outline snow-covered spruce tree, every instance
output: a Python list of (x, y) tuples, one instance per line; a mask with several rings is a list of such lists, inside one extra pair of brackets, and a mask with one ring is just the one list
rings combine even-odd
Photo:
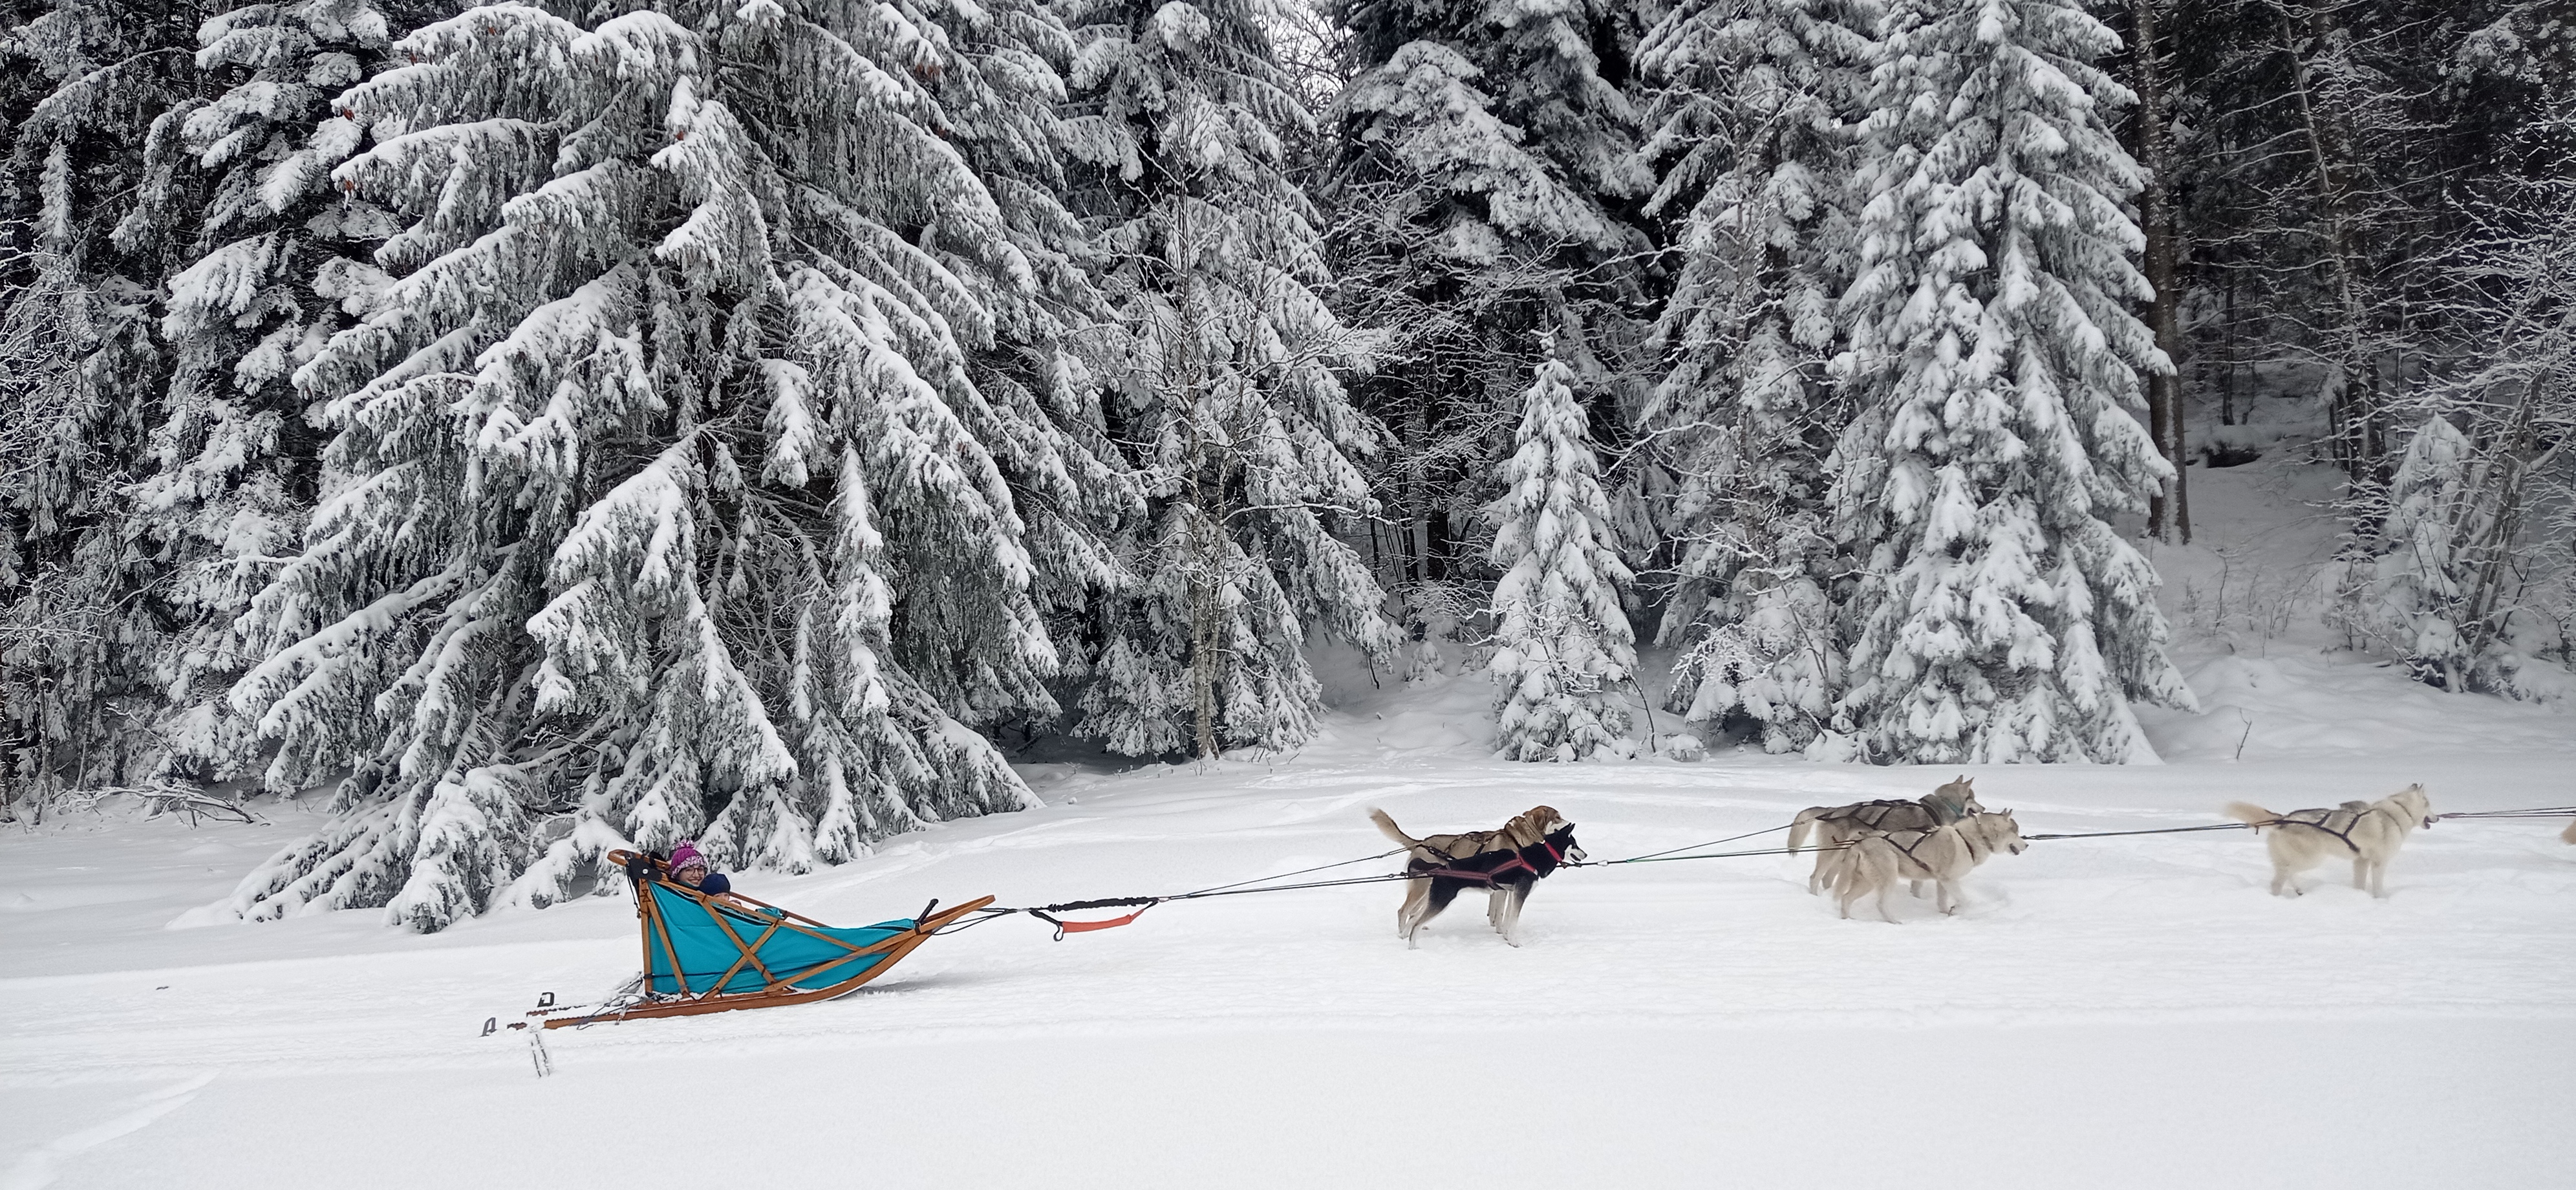
[[(1835, 361), (1859, 409), (1838, 450), (1841, 531), (1866, 568), (1851, 601), (1850, 685), (1837, 716), (1863, 757), (1876, 762), (2124, 761), (2152, 756), (2130, 709), (2133, 699), (2191, 707), (2193, 697), (2168, 657), (2153, 568), (2105, 522), (2111, 511), (2141, 509), (2168, 469), (2139, 421), (2141, 371), (2169, 367), (2129, 307), (2147, 295), (2134, 260), (2143, 240), (2123, 203), (2140, 187), (2139, 171), (2106, 127), (2104, 109), (2131, 96), (2092, 62), (2118, 41), (2075, 0), (1895, 0), (1882, 24), (1858, 175), (1864, 194), (1859, 272), (1842, 305), (1852, 324), (1850, 349)], [(1811, 755), (1843, 746), (1821, 736)]]
[(385, 61), (390, 21), (377, 0), (307, 0), (233, 8), (201, 25), (195, 66), (220, 91), (180, 122), (181, 146), (205, 179), (207, 201), (190, 215), (190, 262), (167, 281), (158, 328), (173, 362), (129, 533), (168, 579), (158, 598), (179, 628), (167, 669), (165, 698), (187, 711), (172, 742), (173, 766), (227, 779), (252, 753), (245, 719), (224, 713), (223, 690), (254, 660), (235, 651), (229, 625), (270, 576), (275, 559), (295, 553), (316, 487), (320, 447), (289, 374), (364, 310), (386, 277), (367, 259), (372, 246), (399, 229), (386, 212), (331, 185), (329, 171), (359, 147), (364, 131), (327, 101)]
[(1340, 142), (1323, 187), (1335, 210), (1336, 309), (1387, 336), (1380, 366), (1354, 384), (1355, 397), (1396, 431), (1398, 446), (1380, 486), (1396, 524), (1396, 570), (1415, 586), (1471, 577), (1478, 569), (1479, 509), (1493, 494), (1492, 462), (1510, 451), (1514, 399), (1540, 358), (1533, 348), (1542, 333), (1555, 333), (1578, 366), (1578, 386), (1591, 404), (1620, 401), (1632, 311), (1642, 306), (1636, 261), (1647, 242), (1628, 217), (1649, 183), (1634, 154), (1637, 118), (1625, 89), (1638, 18), (1632, 6), (1447, 0), (1346, 0), (1337, 7), (1351, 80), (1330, 111)]
[[(1076, 41), (1044, 0), (988, 0), (971, 6), (932, 5), (939, 23), (919, 25), (922, 36), (943, 48), (934, 64), (914, 70), (947, 119), (949, 142), (995, 197), (1003, 235), (1026, 281), (981, 288), (994, 324), (988, 340), (965, 343), (970, 375), (985, 401), (958, 408), (970, 431), (994, 456), (1023, 520), (1034, 595), (1054, 637), (1062, 679), (1080, 680), (1093, 598), (1133, 580), (1113, 544), (1119, 530), (1143, 515), (1143, 498), (1132, 466), (1110, 435), (1102, 401), (1115, 338), (1093, 333), (1113, 316), (1093, 277), (1101, 262), (1065, 201), (1071, 125), (1065, 117), (1065, 71)], [(1051, 697), (994, 698), (1003, 687), (977, 680), (973, 669), (912, 662), (911, 670), (962, 722), (1055, 721), (1061, 710)], [(922, 584), (938, 571), (919, 567), (895, 618), (897, 656), (939, 656), (973, 626), (946, 619), (948, 600)]]
[(1639, 56), (1653, 99), (1644, 157), (1658, 166), (1659, 185), (1646, 210), (1671, 222), (1675, 280), (1654, 335), (1665, 369), (1638, 422), (1644, 456), (1673, 492), (1654, 524), (1675, 577), (1658, 632), (1658, 642), (1682, 650), (1668, 704), (1692, 722), (1712, 724), (1740, 714), (1758, 724), (1769, 752), (1802, 750), (1825, 725), (1842, 676), (1832, 594), (1849, 568), (1833, 541), (1824, 461), (1850, 415), (1824, 368), (1839, 339), (1834, 302), (1851, 278), (1855, 245), (1848, 165), (1851, 129), (1868, 81), (1872, 0), (1689, 0), (1650, 29)]
[(141, 471), (168, 363), (153, 335), (154, 298), (185, 247), (172, 231), (198, 199), (181, 147), (180, 126), (194, 108), (192, 50), (200, 5), (136, 5), (117, 0), (58, 0), (8, 33), (0, 66), (35, 76), (26, 89), (42, 96), (14, 127), (6, 171), (9, 256), (0, 262), (0, 391), (10, 450), (0, 457), (0, 806), (22, 797), (42, 802), (63, 787), (120, 783), (143, 776), (156, 750), (147, 727), (158, 705), (154, 667), (163, 654), (166, 630), (149, 603), (157, 571), (128, 540), (132, 479)]
[(1087, 166), (1075, 180), (1076, 199), (1109, 263), (1100, 283), (1115, 305), (1124, 366), (1113, 375), (1112, 434), (1131, 445), (1147, 486), (1148, 514), (1121, 543), (1137, 585), (1101, 608), (1076, 730), (1128, 755), (1293, 747), (1314, 732), (1321, 689), (1301, 650), (1311, 634), (1328, 634), (1380, 652), (1392, 645), (1377, 583), (1334, 527), (1371, 509), (1367, 485), (1352, 458), (1378, 449), (1383, 432), (1348, 402), (1336, 373), (1358, 362), (1353, 342), (1315, 292), (1327, 280), (1313, 208), (1284, 171), (1280, 132), (1309, 118), (1275, 66), (1258, 1), (1080, 0), (1066, 10), (1082, 42), (1073, 76), (1078, 151)]
[(2346, 619), (2404, 658), (2417, 679), (2455, 692), (2467, 689), (2466, 675), (2476, 659), (2462, 630), (2465, 588), (2474, 584), (2478, 559), (2469, 558), (2454, 536), (2456, 521), (2487, 518), (2471, 505), (2474, 448), (2469, 438), (2443, 416), (2428, 418), (2414, 433), (2389, 483), (2375, 493), (2367, 484), (2357, 496), (2378, 506), (2364, 519), (2377, 523), (2374, 557), (2345, 582)]
[(1559, 359), (1544, 359), (1524, 397), (1515, 453), (1501, 470), (1506, 493), (1484, 510), (1497, 529), (1490, 561), (1504, 572), (1495, 590), (1496, 646), (1490, 665), (1498, 687), (1497, 747), (1507, 758), (1526, 761), (1567, 761), (1633, 753), (1626, 712), (1613, 690), (1635, 671), (1634, 638), (1620, 596), (1631, 577), (1612, 539), (1611, 514), (1584, 415), (1571, 388), (1572, 370)]
[(789, 867), (842, 860), (920, 821), (1024, 807), (1027, 792), (961, 714), (1044, 708), (1055, 656), (1030, 589), (1038, 572), (996, 451), (978, 435), (1054, 435), (1024, 399), (990, 400), (975, 378), (999, 372), (1006, 312), (1039, 302), (1041, 283), (1015, 232), (1050, 216), (1006, 210), (950, 139), (1021, 125), (988, 110), (973, 125), (952, 121), (936, 86), (960, 71), (1024, 71), (1031, 88), (991, 88), (983, 97), (1044, 94), (1046, 19), (1029, 7), (958, 16), (914, 6), (712, 0), (603, 9), (582, 25), (521, 5), (484, 6), (418, 30), (394, 47), (407, 61), (337, 101), (376, 141), (332, 173), (342, 192), (387, 205), (409, 223), (376, 254), (395, 280), (294, 375), (335, 433), (305, 546), (240, 620), (245, 645), (265, 657), (231, 695), (278, 744), (269, 786), (296, 789), (347, 765), (328, 826), (246, 878), (231, 905), (257, 918), (313, 907), (385, 906), (389, 918), (426, 931), (507, 898), (543, 903), (569, 892), (605, 847), (700, 837), (728, 863)]

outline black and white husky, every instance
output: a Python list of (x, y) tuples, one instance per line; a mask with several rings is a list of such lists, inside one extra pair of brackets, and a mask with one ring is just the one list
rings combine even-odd
[(1409, 854), (1407, 872), (1414, 874), (1398, 917), (1399, 934), (1412, 948), (1416, 930), (1445, 909), (1463, 888), (1480, 887), (1489, 890), (1488, 922), (1511, 946), (1518, 946), (1517, 928), (1520, 912), (1535, 884), (1567, 861), (1585, 858), (1573, 837), (1574, 826), (1550, 807), (1541, 805), (1514, 818), (1499, 830), (1437, 835), (1416, 839), (1406, 834), (1383, 810), (1371, 809), (1370, 816), (1385, 836), (1405, 846)]

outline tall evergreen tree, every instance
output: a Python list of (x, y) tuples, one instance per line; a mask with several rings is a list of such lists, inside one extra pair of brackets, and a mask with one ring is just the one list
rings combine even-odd
[(1645, 158), (1660, 165), (1660, 183), (1646, 210), (1672, 222), (1675, 281), (1655, 332), (1665, 368), (1639, 421), (1647, 464), (1667, 472), (1672, 493), (1655, 524), (1676, 580), (1665, 604), (1658, 642), (1683, 649), (1668, 701), (1690, 721), (1715, 723), (1739, 714), (1753, 720), (1771, 752), (1803, 749), (1826, 724), (1842, 673), (1832, 597), (1848, 566), (1833, 541), (1824, 462), (1849, 414), (1823, 367), (1840, 340), (1834, 302), (1853, 273), (1855, 209), (1850, 201), (1851, 118), (1865, 95), (1870, 45), (1864, 33), (1878, 6), (1866, 0), (1690, 0), (1651, 29), (1639, 58), (1655, 98)]
[(228, 779), (252, 749), (245, 720), (224, 713), (223, 689), (257, 658), (241, 656), (228, 626), (266, 581), (277, 558), (295, 554), (317, 488), (320, 446), (289, 374), (368, 308), (387, 277), (368, 260), (373, 246), (400, 229), (386, 211), (332, 185), (329, 171), (360, 147), (364, 132), (328, 100), (386, 63), (392, 24), (376, 0), (305, 0), (239, 7), (204, 22), (195, 59), (216, 97), (188, 110), (179, 130), (183, 152), (205, 180), (206, 202), (189, 218), (187, 262), (165, 285), (158, 330), (173, 363), (129, 533), (152, 552), (175, 633), (165, 695), (190, 712), (173, 740), (175, 765)]
[[(949, 125), (948, 141), (992, 193), (1001, 217), (1001, 233), (1018, 259), (1012, 284), (987, 284), (981, 293), (994, 321), (989, 340), (964, 342), (971, 378), (992, 412), (979, 418), (973, 405), (960, 409), (1012, 489), (1030, 558), (1032, 591), (1055, 639), (1061, 677), (1079, 678), (1095, 596), (1125, 585), (1130, 573), (1115, 548), (1118, 533), (1143, 514), (1143, 495), (1132, 466), (1110, 435), (1102, 400), (1107, 374), (1119, 364), (1112, 337), (1097, 332), (1113, 315), (1093, 279), (1102, 262), (1065, 201), (1072, 184), (1064, 76), (1077, 47), (1073, 36), (1042, 0), (995, 0), (970, 6), (930, 6), (939, 23), (920, 25), (921, 36), (945, 47), (938, 62), (912, 72), (939, 103)], [(998, 700), (968, 671), (914, 661), (913, 669), (961, 721), (1053, 723), (1061, 714), (1053, 698)], [(973, 627), (945, 619), (949, 600), (916, 585), (895, 618), (899, 654), (935, 657)], [(934, 570), (916, 566), (915, 578), (928, 578)]]
[(1113, 433), (1132, 445), (1148, 492), (1148, 515), (1123, 542), (1134, 585), (1102, 611), (1076, 729), (1119, 752), (1139, 755), (1295, 746), (1315, 731), (1320, 689), (1302, 649), (1316, 631), (1382, 651), (1392, 644), (1375, 578), (1335, 529), (1372, 509), (1367, 483), (1354, 460), (1378, 450), (1384, 433), (1345, 396), (1338, 374), (1361, 363), (1356, 344), (1317, 293), (1328, 281), (1315, 210), (1284, 170), (1280, 131), (1309, 119), (1277, 68), (1257, 2), (1084, 0), (1067, 11), (1083, 43), (1073, 79), (1079, 150), (1088, 166), (1076, 194), (1109, 263), (1101, 283), (1113, 302), (1128, 364), (1114, 376)]
[(69, 785), (122, 783), (145, 775), (155, 751), (147, 726), (159, 709), (158, 678), (169, 628), (154, 603), (158, 571), (132, 538), (138, 516), (130, 484), (145, 471), (154, 418), (171, 367), (152, 326), (160, 282), (185, 255), (184, 221), (200, 193), (182, 147), (181, 126), (197, 106), (192, 53), (202, 6), (183, 2), (143, 5), (111, 0), (59, 0), (7, 35), (6, 66), (33, 74), (43, 95), (13, 128), (6, 189), (12, 251), (0, 327), (0, 384), (11, 449), (0, 463), (0, 791), (39, 800)]
[(1506, 493), (1485, 510), (1497, 529), (1490, 561), (1503, 572), (1494, 594), (1497, 646), (1489, 666), (1499, 685), (1497, 747), (1510, 759), (1566, 761), (1632, 753), (1627, 716), (1614, 691), (1635, 669), (1634, 638), (1620, 595), (1631, 579), (1611, 534), (1611, 512), (1585, 418), (1571, 388), (1572, 369), (1553, 357), (1540, 364), (1523, 400), (1515, 453), (1500, 471)]
[(1610, 428), (1622, 423), (1633, 317), (1645, 298), (1638, 260), (1648, 248), (1633, 211), (1651, 184), (1634, 154), (1638, 120), (1629, 95), (1638, 19), (1632, 6), (1447, 0), (1350, 0), (1339, 7), (1352, 79), (1333, 108), (1342, 140), (1325, 189), (1342, 211), (1334, 243), (1344, 279), (1340, 307), (1389, 335), (1388, 362), (1356, 386), (1361, 401), (1397, 429), (1400, 451), (1383, 486), (1400, 526), (1399, 554), (1413, 583), (1461, 577), (1478, 561), (1479, 508), (1492, 494), (1491, 461), (1509, 453), (1515, 396), (1540, 358), (1532, 345), (1551, 332), (1578, 368), (1577, 386)]
[(2140, 185), (2138, 170), (2105, 124), (2105, 111), (2132, 96), (2092, 63), (2118, 42), (2077, 0), (1896, 0), (1885, 20), (1863, 134), (1860, 274), (1842, 302), (1853, 323), (1851, 349), (1836, 361), (1860, 408), (1838, 451), (1844, 532), (1867, 565), (1852, 602), (1851, 686), (1838, 708), (1863, 755), (1879, 762), (2123, 761), (2150, 754), (2129, 707), (2134, 699), (2190, 707), (2193, 698), (2167, 656), (2153, 568), (2105, 522), (2111, 512), (2142, 508), (2167, 469), (2139, 421), (2141, 372), (2169, 366), (2129, 307), (2148, 295), (2134, 260), (2143, 241), (2124, 204)]
[[(1050, 462), (1084, 453), (1024, 386), (996, 399), (977, 378), (1063, 366), (1031, 323), (1060, 262), (1033, 262), (1026, 247), (1062, 222), (1028, 186), (989, 187), (957, 145), (1044, 127), (992, 107), (1044, 100), (1061, 34), (1038, 8), (853, 7), (816, 0), (605, 5), (582, 24), (517, 4), (484, 6), (418, 30), (395, 47), (410, 63), (353, 88), (337, 102), (376, 142), (332, 173), (342, 192), (387, 205), (409, 222), (375, 257), (396, 278), (293, 377), (326, 407), (328, 483), (304, 545), (242, 618), (245, 647), (266, 658), (233, 688), (233, 704), (279, 744), (268, 783), (293, 789), (347, 764), (328, 827), (251, 874), (233, 904), (254, 917), (314, 906), (385, 906), (391, 919), (430, 930), (501, 900), (561, 897), (609, 845), (663, 846), (692, 834), (733, 864), (836, 862), (921, 821), (1027, 806), (1028, 794), (966, 717), (1047, 710), (1056, 658), (1034, 589), (1042, 572), (1081, 575), (1085, 564), (1033, 560), (1008, 466), (1062, 489)], [(1034, 133), (986, 158), (1045, 153)], [(961, 72), (1021, 82), (968, 89)]]

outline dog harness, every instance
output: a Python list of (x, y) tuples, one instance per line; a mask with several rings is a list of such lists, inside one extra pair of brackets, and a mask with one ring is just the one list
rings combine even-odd
[[(2283, 814), (2262, 825), (2278, 826), (2299, 825), (2333, 836), (2357, 857), (2362, 851), (2349, 835), (2368, 814), (2385, 814), (2404, 831), (2404, 821), (2381, 805), (2355, 802), (2333, 809), (2315, 809), (2294, 811)], [(2340, 817), (2340, 825), (2335, 825)]]
[(1816, 822), (1852, 823), (1872, 831), (1927, 829), (1922, 827), (1889, 827), (1884, 824), (1899, 811), (1924, 811), (1931, 818), (1933, 826), (1946, 825), (1965, 817), (1965, 807), (1940, 798), (1937, 804), (1931, 801), (1873, 800), (1836, 808), (1818, 816)]
[[(1413, 869), (1415, 875), (1422, 877), (1447, 878), (1489, 885), (1499, 882), (1510, 873), (1519, 870), (1529, 871), (1533, 879), (1544, 878), (1562, 865), (1564, 852), (1549, 836), (1530, 846), (1512, 851), (1485, 852), (1444, 866)], [(1497, 855), (1491, 867), (1466, 866), (1483, 862)]]
[[(1954, 829), (1967, 849), (1973, 864), (1981, 865), (1993, 849), (1982, 846), (1980, 838), (1965, 830), (1957, 829), (1957, 822), (1930, 829), (1893, 832), (1879, 831), (1878, 836), (1904, 854), (1907, 860), (1920, 870), (1931, 872), (1929, 866), (1915, 856), (1915, 848), (1942, 829)], [(1901, 833), (1910, 833), (1917, 836), (1911, 843), (1898, 842), (1896, 835)]]

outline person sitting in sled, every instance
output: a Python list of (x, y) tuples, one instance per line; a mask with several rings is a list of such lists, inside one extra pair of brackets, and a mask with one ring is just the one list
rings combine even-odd
[(683, 840), (675, 848), (669, 863), (673, 878), (680, 884), (703, 894), (716, 895), (729, 893), (731, 889), (728, 877), (714, 871), (705, 856), (698, 851), (693, 841)]

